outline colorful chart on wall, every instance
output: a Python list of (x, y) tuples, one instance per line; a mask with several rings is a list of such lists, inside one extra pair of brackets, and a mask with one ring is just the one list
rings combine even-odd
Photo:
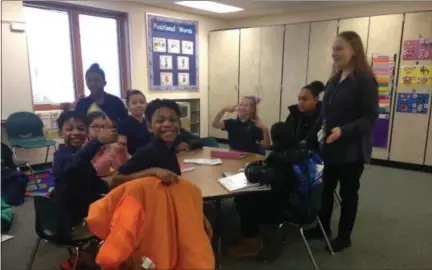
[(393, 91), (395, 70), (396, 54), (392, 53), (393, 54), (376, 54), (372, 55), (372, 68), (375, 75), (377, 79), (379, 86), (379, 117), (375, 122), (374, 131), (373, 146), (375, 147), (386, 148), (388, 143), (388, 139), (390, 123), (390, 116), (392, 96)]
[(177, 19), (147, 14), (147, 37), (148, 65), (150, 86), (150, 90), (198, 90), (198, 22)]
[(432, 60), (432, 38), (424, 38), (424, 37), (420, 35), (418, 39), (414, 40), (405, 40), (403, 43), (403, 60)]
[(397, 100), (397, 106), (396, 111), (402, 113), (425, 114), (427, 114), (428, 110), (429, 102), (429, 94), (421, 93), (398, 93)]
[(432, 85), (432, 64), (427, 65), (425, 64), (417, 64), (415, 65), (402, 65), (400, 68), (400, 84), (407, 85)]

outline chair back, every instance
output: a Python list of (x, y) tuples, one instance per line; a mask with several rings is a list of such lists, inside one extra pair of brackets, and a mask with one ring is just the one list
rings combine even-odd
[(219, 143), (218, 142), (215, 138), (211, 137), (205, 137), (207, 138), (202, 138), (202, 143), (204, 147), (212, 147), (217, 148), (219, 147)]
[(6, 121), (6, 128), (8, 139), (12, 142), (18, 140), (31, 140), (29, 139), (44, 137), (43, 127), (43, 123), (41, 119), (35, 114), (31, 112), (17, 112), (10, 115)]
[(59, 203), (52, 199), (41, 196), (34, 197), (35, 218), (35, 230), (39, 237), (58, 244), (66, 244), (71, 241), (70, 236), (71, 229), (70, 220), (65, 211), (62, 211), (61, 207)]

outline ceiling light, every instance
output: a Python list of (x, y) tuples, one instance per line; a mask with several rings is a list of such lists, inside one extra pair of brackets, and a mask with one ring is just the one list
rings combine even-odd
[(174, 3), (176, 4), (202, 10), (218, 13), (227, 13), (236, 12), (244, 10), (244, 9), (232, 6), (219, 3), (210, 1), (180, 1)]

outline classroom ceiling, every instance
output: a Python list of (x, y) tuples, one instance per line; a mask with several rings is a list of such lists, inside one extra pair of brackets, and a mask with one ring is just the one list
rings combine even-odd
[(279, 14), (288, 14), (318, 10), (323, 9), (329, 9), (338, 6), (357, 5), (363, 3), (360, 1), (278, 1), (266, 0), (262, 1), (246, 0), (225, 0), (213, 1), (245, 9), (243, 11), (221, 14), (195, 9), (174, 4), (175, 1), (167, 1), (163, 0), (155, 1), (137, 0), (134, 2), (138, 2), (157, 7), (178, 11), (203, 15), (215, 18), (232, 20), (233, 19), (240, 19), (270, 15)]

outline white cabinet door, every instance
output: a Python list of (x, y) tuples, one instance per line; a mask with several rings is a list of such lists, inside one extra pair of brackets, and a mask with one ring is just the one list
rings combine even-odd
[(306, 80), (308, 66), (309, 37), (310, 33), (310, 23), (303, 23), (299, 24), (285, 25), (284, 63), (283, 66), (283, 83), (282, 92), (281, 111), (280, 113), (282, 122), (286, 119), (289, 114), (288, 107), (289, 105), (296, 104), (298, 100), (298, 94), (301, 88), (306, 85), (307, 78)]
[(218, 112), (225, 106), (232, 104), (237, 104), (238, 100), (239, 61), (240, 30), (226, 30), (224, 31), (216, 31), (210, 33), (209, 55), (209, 121), (209, 136), (220, 138), (227, 138), (226, 132), (215, 129), (211, 126), (211, 122)]
[[(425, 152), (431, 148), (427, 149), (427, 138), (430, 109), (427, 114), (407, 113), (403, 113), (394, 111), (390, 153), (390, 160), (395, 161), (417, 164), (424, 164), (425, 160)], [(419, 40), (419, 34), (426, 38), (432, 37), (432, 12), (421, 12), (417, 13), (409, 13), (405, 14), (405, 21), (403, 33), (403, 41), (408, 40)], [(397, 89), (397, 93), (414, 93), (432, 94), (432, 86), (428, 85), (406, 85), (398, 84)], [(413, 61), (401, 60), (400, 66), (409, 66), (416, 65), (417, 61), (421, 65), (428, 65), (432, 64), (432, 60)], [(401, 54), (403, 54), (403, 46), (401, 46)], [(431, 101), (429, 97), (429, 107)]]
[(261, 42), (260, 49), (260, 82), (258, 90), (258, 96), (262, 99), (258, 109), (258, 114), (263, 122), (270, 128), (270, 126), (279, 121), (280, 115), (280, 104), (282, 77), (283, 51), (284, 35), (284, 26), (273, 26), (271, 27), (265, 27), (261, 28), (261, 33), (260, 38)]
[(331, 21), (313, 22), (311, 24), (311, 29), (309, 47), (308, 67), (307, 76), (307, 83), (317, 80), (323, 81), (323, 83), (326, 83), (330, 76), (332, 70), (332, 66), (333, 62), (331, 55), (331, 49), (334, 39), (337, 33), (338, 20), (332, 20)]
[(368, 47), (368, 40), (369, 24), (370, 18), (368, 17), (362, 17), (360, 18), (341, 19), (339, 22), (338, 34), (339, 33), (346, 31), (353, 31), (357, 33), (360, 37), (363, 43), (365, 50), (365, 52)]
[(259, 86), (260, 82), (260, 44), (261, 28), (249, 28), (245, 29), (241, 29), (240, 36), (240, 73), (239, 86), (240, 98), (247, 95), (258, 95)]

